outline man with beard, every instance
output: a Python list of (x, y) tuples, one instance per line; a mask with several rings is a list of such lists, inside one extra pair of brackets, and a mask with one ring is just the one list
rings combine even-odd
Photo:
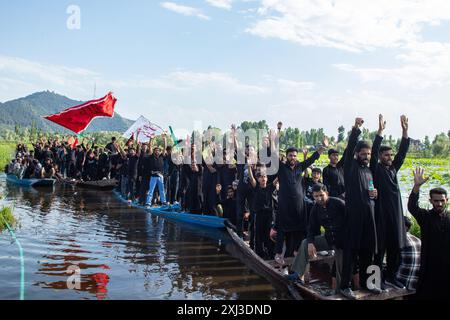
[[(403, 284), (397, 281), (395, 276), (398, 270), (400, 263), (400, 250), (406, 246), (406, 233), (404, 221), (401, 195), (397, 175), (404, 161), (409, 147), (410, 141), (408, 137), (408, 119), (403, 114), (401, 117), (401, 124), (403, 132), (401, 143), (397, 154), (394, 159), (392, 148), (388, 146), (380, 146), (378, 155), (374, 149), (372, 155), (374, 157), (379, 156), (380, 162), (375, 165), (374, 172), (374, 183), (375, 187), (378, 191), (378, 200), (376, 203), (376, 213), (378, 244), (377, 264), (383, 271), (383, 259), (386, 252), (386, 274), (382, 276), (382, 289), (385, 283), (399, 289), (404, 289)], [(377, 149), (383, 139), (381, 135), (377, 135), (373, 147)]]
[[(314, 185), (312, 191), (315, 202), (310, 215), (308, 226), (307, 239), (303, 240), (299, 252), (290, 268), (295, 272), (287, 277), (289, 280), (298, 281), (303, 284), (305, 280), (305, 274), (309, 264), (309, 258), (313, 258), (317, 257), (317, 252), (335, 250), (335, 266), (336, 274), (333, 278), (333, 289), (339, 288), (342, 269), (342, 242), (345, 217), (345, 202), (341, 199), (329, 196), (326, 186), (320, 183)], [(325, 234), (321, 235), (321, 227), (325, 228)]]
[(408, 210), (416, 219), (421, 229), (421, 238), (422, 242), (421, 255), (421, 264), (419, 272), (419, 281), (417, 285), (417, 297), (421, 299), (449, 299), (450, 277), (450, 214), (447, 209), (448, 199), (446, 190), (442, 188), (434, 188), (429, 192), (432, 209), (428, 210), (419, 207), (419, 194), (421, 186), (428, 181), (429, 177), (425, 178), (423, 169), (417, 168), (414, 173), (414, 187), (408, 201)]
[[(323, 143), (311, 157), (302, 162), (297, 161), (298, 149), (291, 147), (286, 150), (287, 159), (286, 163), (279, 161), (278, 180), (279, 185), (277, 223), (277, 233), (275, 253), (275, 260), (282, 265), (284, 262), (282, 254), (283, 250), (283, 245), (286, 238), (286, 252), (285, 256), (295, 255), (302, 241), (306, 237), (307, 221), (307, 214), (304, 201), (305, 193), (303, 179), (303, 172), (315, 162), (326, 149), (328, 146), (328, 140), (325, 136)], [(276, 150), (271, 151), (276, 153)]]
[[(378, 194), (373, 184), (373, 177), (371, 168), (375, 167), (376, 163), (371, 162), (371, 155), (372, 151), (370, 145), (362, 140), (358, 142), (358, 138), (361, 133), (360, 128), (365, 121), (361, 118), (356, 118), (354, 126), (350, 135), (347, 149), (349, 155), (345, 157), (344, 166), (345, 189), (346, 201), (346, 221), (343, 258), (343, 266), (340, 293), (349, 299), (357, 299), (350, 287), (350, 282), (352, 275), (354, 261), (358, 259), (360, 270), (360, 286), (378, 294), (382, 292), (381, 289), (375, 286), (367, 287), (367, 268), (372, 264), (374, 255), (377, 251), (377, 237), (375, 221), (375, 200)], [(379, 120), (379, 136), (384, 129), (385, 123), (381, 114)]]

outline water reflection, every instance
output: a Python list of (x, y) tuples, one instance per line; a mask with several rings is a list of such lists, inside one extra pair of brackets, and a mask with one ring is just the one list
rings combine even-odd
[[(138, 209), (131, 208), (116, 199), (113, 193), (76, 189), (70, 186), (57, 186), (53, 189), (42, 190), (20, 188), (6, 183), (3, 176), (0, 180), (0, 190), (10, 204), (14, 204), (15, 214), (21, 221), (16, 233), (25, 249), (26, 267), (26, 298), (31, 299), (265, 299), (284, 298), (268, 282), (249, 270), (246, 266), (230, 255), (230, 238), (222, 231), (203, 229), (189, 225), (179, 225), (158, 217), (152, 216)], [(0, 237), (0, 299), (17, 299), (20, 275), (18, 270), (17, 249), (5, 232)], [(67, 271), (72, 265), (80, 269), (80, 289), (69, 290), (66, 283), (70, 275)]]

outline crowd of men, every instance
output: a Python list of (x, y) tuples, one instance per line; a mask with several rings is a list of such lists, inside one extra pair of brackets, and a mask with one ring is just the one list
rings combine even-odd
[[(447, 211), (447, 192), (441, 188), (431, 189), (430, 194), (431, 210), (420, 209), (418, 205), (419, 188), (426, 182), (422, 169), (415, 171), (415, 185), (409, 199), (408, 210), (416, 219), (422, 230), (421, 241), (407, 232), (412, 222), (404, 215), (397, 175), (409, 149), (408, 118), (401, 116), (402, 138), (398, 152), (394, 157), (392, 147), (381, 145), (386, 123), (380, 114), (378, 131), (373, 144), (359, 140), (364, 120), (357, 118), (351, 132), (346, 150), (341, 155), (336, 149), (330, 149), (327, 138), (309, 158), (306, 151), (302, 162), (297, 158), (299, 151), (295, 148), (288, 148), (283, 157), (278, 157), (279, 167), (276, 173), (268, 174), (270, 164), (260, 162), (256, 146), (246, 143), (243, 163), (237, 161), (238, 142), (235, 125), (230, 134), (231, 149), (225, 147), (226, 142), (208, 141), (206, 146), (212, 152), (204, 154), (201, 161), (196, 160), (197, 146), (189, 143), (182, 146), (168, 146), (166, 137), (163, 133), (164, 147), (154, 145), (154, 138), (147, 143), (139, 143), (129, 140), (123, 147), (114, 138), (103, 148), (96, 146), (94, 141), (86, 147), (84, 142), (74, 148), (66, 142), (50, 141), (34, 143), (34, 151), (28, 151), (24, 144), (17, 147), (16, 158), (7, 166), (7, 171), (23, 178), (58, 177), (62, 179), (96, 180), (118, 179), (120, 192), (128, 201), (148, 206), (180, 203), (182, 209), (191, 213), (221, 216), (230, 220), (240, 237), (249, 237), (251, 248), (265, 260), (274, 260), (284, 266), (284, 257), (295, 256), (288, 279), (304, 284), (310, 259), (320, 251), (334, 251), (333, 284), (335, 289), (349, 299), (356, 299), (352, 288), (364, 288), (378, 295), (389, 287), (416, 290), (419, 297), (430, 299), (448, 297), (447, 291), (450, 287), (450, 217)], [(278, 123), (278, 132), (271, 130), (261, 143), (269, 154), (279, 153), (278, 146), (273, 142), (281, 135), (282, 124)], [(323, 170), (313, 165), (328, 148), (329, 163)], [(381, 268), (381, 281), (373, 283), (367, 281), (373, 266)], [(223, 164), (209, 161), (217, 150), (223, 150)]]

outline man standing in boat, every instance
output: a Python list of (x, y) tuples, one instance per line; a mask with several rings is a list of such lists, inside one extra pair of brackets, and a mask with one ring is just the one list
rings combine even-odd
[(450, 285), (450, 213), (448, 210), (448, 200), (447, 191), (442, 188), (433, 188), (429, 193), (432, 210), (427, 210), (419, 207), (419, 194), (421, 186), (427, 182), (429, 177), (425, 178), (423, 169), (417, 168), (414, 173), (414, 186), (408, 202), (408, 210), (416, 219), (421, 229), (421, 238), (422, 242), (421, 253), (421, 264), (419, 274), (419, 281), (417, 287), (417, 297), (421, 299), (450, 299), (449, 289)]
[(330, 196), (334, 197), (338, 197), (344, 200), (345, 196), (345, 188), (343, 167), (345, 156), (347, 152), (345, 151), (340, 160), (339, 157), (339, 151), (335, 149), (330, 149), (328, 152), (328, 156), (330, 161), (328, 166), (323, 169), (323, 183), (327, 188)]
[[(369, 289), (366, 283), (368, 278), (366, 271), (373, 262), (374, 255), (377, 251), (377, 235), (375, 221), (375, 200), (378, 196), (378, 192), (374, 187), (372, 169), (377, 163), (371, 158), (372, 152), (371, 147), (367, 142), (361, 141), (358, 142), (358, 138), (361, 133), (360, 129), (364, 122), (363, 118), (356, 118), (354, 126), (350, 135), (347, 149), (349, 155), (345, 157), (344, 164), (344, 169), (346, 204), (346, 223), (344, 245), (342, 278), (341, 281), (341, 294), (350, 299), (355, 299), (356, 297), (350, 287), (350, 281), (352, 276), (353, 264), (358, 258), (360, 270), (359, 278), (361, 287)], [(379, 121), (379, 135), (381, 135), (385, 125), (384, 120), (380, 114)], [(382, 292), (380, 288), (373, 286), (369, 290), (377, 294)]]
[[(326, 149), (328, 146), (328, 140), (325, 136), (323, 143), (311, 157), (302, 162), (297, 161), (298, 150), (292, 146), (286, 150), (287, 159), (286, 163), (279, 161), (278, 180), (279, 186), (278, 203), (277, 226), (277, 233), (275, 253), (276, 253), (275, 260), (281, 264), (283, 263), (283, 245), (286, 238), (286, 256), (295, 255), (299, 248), (302, 241), (306, 237), (307, 221), (307, 214), (304, 201), (305, 193), (303, 179), (303, 172), (315, 162)], [(277, 152), (273, 149), (272, 152)]]
[(159, 147), (152, 148), (153, 139), (150, 139), (150, 166), (151, 174), (149, 186), (149, 192), (147, 197), (146, 206), (152, 206), (153, 195), (156, 185), (158, 188), (160, 199), (160, 201), (164, 206), (166, 203), (164, 181), (163, 171), (164, 173), (164, 160), (166, 153), (167, 143), (167, 139), (165, 134), (162, 135), (164, 142), (164, 151)]
[[(377, 229), (378, 247), (377, 264), (383, 271), (383, 261), (385, 253), (387, 253), (386, 258), (387, 270), (384, 276), (382, 272), (382, 289), (385, 283), (399, 289), (403, 289), (404, 285), (396, 280), (395, 276), (398, 270), (400, 262), (400, 250), (406, 246), (406, 233), (403, 215), (402, 200), (397, 175), (404, 162), (409, 148), (410, 140), (408, 136), (408, 119), (403, 114), (400, 119), (403, 133), (399, 149), (397, 154), (394, 159), (392, 148), (388, 146), (380, 146), (378, 155), (374, 152), (371, 157), (379, 157), (379, 161), (374, 168), (374, 181), (375, 187), (378, 191), (378, 200), (376, 203), (376, 213)], [(374, 148), (378, 148), (383, 139), (380, 131), (376, 137), (374, 143)]]

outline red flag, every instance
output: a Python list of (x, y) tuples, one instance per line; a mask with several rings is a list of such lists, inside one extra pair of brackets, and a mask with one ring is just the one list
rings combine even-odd
[(68, 143), (71, 147), (71, 149), (75, 149), (78, 144), (78, 142), (79, 142), (77, 137), (71, 137), (68, 139)]
[(89, 101), (77, 106), (69, 108), (57, 114), (44, 117), (44, 118), (60, 125), (78, 134), (82, 131), (84, 131), (93, 119), (97, 117), (113, 117), (114, 113), (114, 107), (117, 100), (110, 91), (104, 98)]

